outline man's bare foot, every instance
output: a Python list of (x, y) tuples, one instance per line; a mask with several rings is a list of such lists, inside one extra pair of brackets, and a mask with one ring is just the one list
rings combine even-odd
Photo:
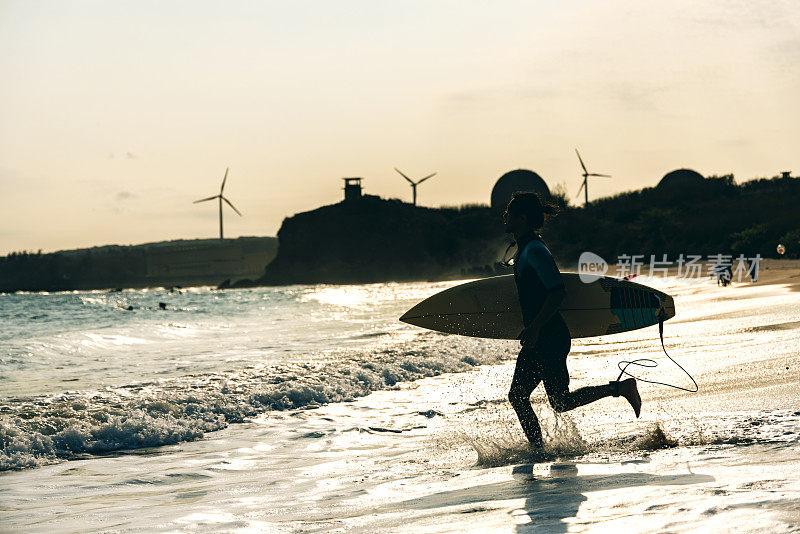
[(629, 402), (633, 409), (637, 418), (640, 416), (641, 406), (641, 400), (635, 378), (629, 378), (618, 383), (618, 387), (619, 395), (625, 398)]

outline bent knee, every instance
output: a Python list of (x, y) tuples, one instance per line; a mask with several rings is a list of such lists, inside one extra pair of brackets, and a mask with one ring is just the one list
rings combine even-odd
[(563, 413), (569, 411), (571, 408), (567, 402), (567, 398), (560, 396), (548, 396), (549, 403), (554, 411), (558, 413)]
[(512, 406), (515, 406), (525, 402), (529, 402), (530, 393), (526, 393), (524, 390), (512, 387), (509, 392), (507, 397)]
[(513, 389), (511, 389), (508, 393), (507, 397), (509, 402), (513, 405), (520, 401), (520, 397), (519, 392), (518, 392)]

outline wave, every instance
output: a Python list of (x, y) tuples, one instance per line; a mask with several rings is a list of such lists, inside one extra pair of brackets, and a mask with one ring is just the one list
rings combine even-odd
[(184, 377), (154, 382), (107, 388), (101, 391), (75, 391), (56, 395), (6, 399), (0, 409), (0, 470), (23, 469), (64, 460), (117, 451), (153, 447), (201, 439), (205, 434), (274, 410), (290, 410), (314, 407), (328, 403), (354, 400), (376, 390), (395, 387), (400, 383), (443, 374), (467, 371), (478, 365), (496, 363), (515, 355), (510, 345), (424, 332), (399, 347), (342, 351), (335, 355), (321, 354), (317, 360), (326, 360), (317, 364), (299, 363), (275, 364), (223, 373)]

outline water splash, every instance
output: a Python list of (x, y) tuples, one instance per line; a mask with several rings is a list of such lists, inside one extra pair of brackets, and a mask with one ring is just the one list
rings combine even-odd
[(632, 449), (639, 450), (649, 451), (677, 447), (679, 441), (668, 436), (662, 427), (661, 424), (657, 422), (648, 429), (645, 434), (635, 439), (632, 445)]
[(500, 421), (488, 434), (479, 437), (465, 436), (467, 442), (478, 454), (477, 467), (496, 467), (520, 463), (535, 463), (551, 461), (560, 458), (580, 456), (588, 452), (589, 446), (580, 433), (575, 423), (568, 414), (556, 413), (542, 405), (537, 412), (542, 430), (544, 445), (544, 449), (532, 449), (527, 441), (520, 436), (518, 421), (507, 418)]

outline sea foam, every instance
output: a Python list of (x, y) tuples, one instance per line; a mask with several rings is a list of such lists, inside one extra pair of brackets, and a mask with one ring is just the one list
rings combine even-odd
[(0, 470), (20, 469), (88, 455), (158, 446), (200, 439), (207, 433), (270, 411), (303, 409), (333, 402), (349, 401), (377, 390), (395, 387), (400, 383), (441, 374), (467, 371), (477, 365), (495, 363), (514, 355), (511, 347), (431, 333), (420, 333), (414, 340), (393, 348), (342, 351), (334, 357), (326, 355), (323, 364), (273, 364), (224, 373), (182, 377), (154, 382), (106, 388), (99, 391), (75, 391), (54, 395), (6, 399), (0, 419)]

